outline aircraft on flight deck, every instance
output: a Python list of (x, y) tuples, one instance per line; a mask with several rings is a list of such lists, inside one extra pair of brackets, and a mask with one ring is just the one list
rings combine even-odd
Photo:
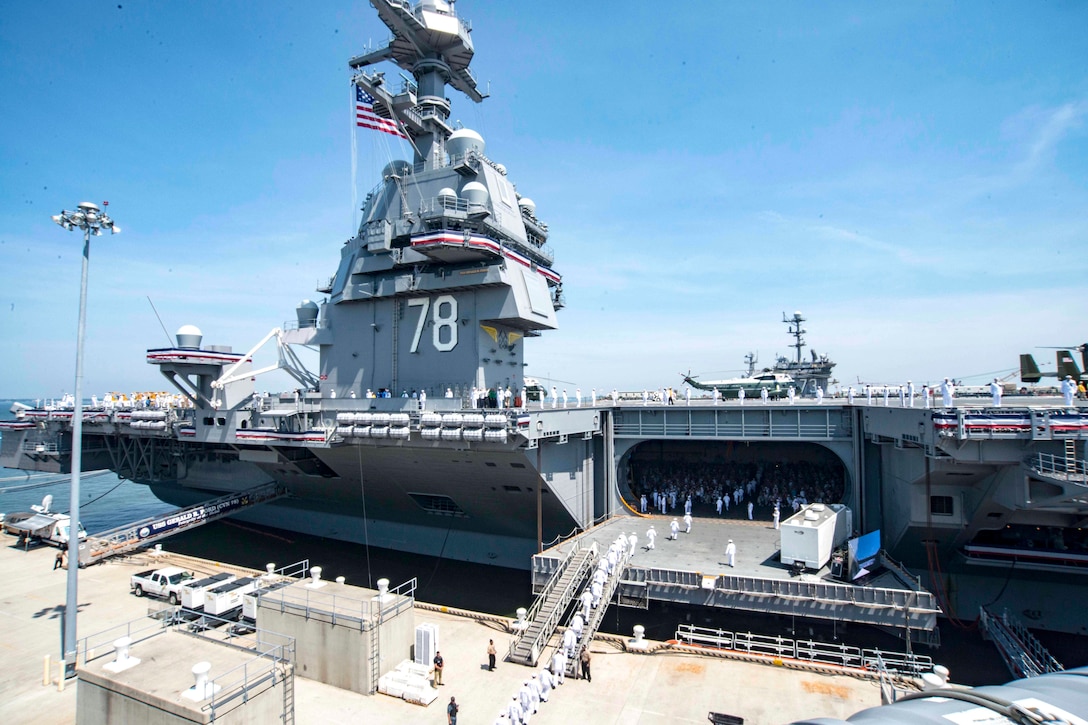
[(685, 383), (699, 390), (712, 391), (717, 389), (723, 398), (739, 398), (739, 391), (743, 389), (747, 398), (760, 398), (762, 389), (767, 389), (769, 397), (774, 398), (785, 397), (788, 393), (788, 389), (794, 385), (794, 380), (789, 375), (768, 369), (742, 377), (720, 380), (700, 381), (689, 373), (681, 375)]
[[(1045, 377), (1064, 379), (1068, 374), (1075, 381), (1088, 381), (1088, 342), (1077, 346), (1072, 346), (1068, 349), (1058, 349), (1056, 353), (1056, 365), (1057, 369), (1053, 372), (1043, 372), (1039, 368), (1031, 354), (1020, 354), (1020, 380), (1025, 383), (1036, 383)], [(1081, 354), (1082, 362), (1085, 372), (1078, 367), (1071, 350), (1075, 350)]]

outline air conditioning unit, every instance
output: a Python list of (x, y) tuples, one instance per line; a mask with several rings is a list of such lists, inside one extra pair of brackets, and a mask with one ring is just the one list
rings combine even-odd
[(417, 664), (430, 668), (434, 658), (439, 649), (439, 631), (437, 625), (429, 623), (419, 624), (415, 629), (415, 644), (413, 661)]

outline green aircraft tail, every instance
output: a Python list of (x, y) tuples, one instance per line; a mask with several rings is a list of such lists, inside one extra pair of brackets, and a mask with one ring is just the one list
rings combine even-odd
[(1033, 357), (1031, 354), (1020, 354), (1020, 376), (1021, 382), (1028, 383), (1036, 383), (1041, 380), (1042, 374)]
[(1063, 379), (1068, 375), (1075, 381), (1081, 380), (1081, 372), (1075, 360), (1071, 351), (1065, 350), (1060, 350), (1056, 352), (1058, 378)]

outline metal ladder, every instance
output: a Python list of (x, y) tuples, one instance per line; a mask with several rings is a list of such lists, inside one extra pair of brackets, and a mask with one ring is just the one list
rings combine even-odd
[(282, 680), (283, 692), (283, 721), (284, 725), (294, 725), (295, 719), (294, 694), (294, 678), (293, 663), (285, 663), (283, 667), (283, 676)]
[(535, 667), (545, 644), (554, 633), (562, 616), (577, 592), (581, 590), (597, 557), (597, 547), (595, 543), (587, 548), (574, 548), (557, 570), (539, 596), (527, 616), (528, 624), (511, 646), (509, 656), (511, 661)]
[(1000, 655), (1012, 674), (1019, 678), (1032, 677), (1051, 672), (1061, 671), (1065, 669), (1027, 629), (1022, 623), (1005, 610), (1000, 617), (995, 616), (983, 607), (980, 611), (980, 626), (985, 636), (993, 641)]
[(1067, 474), (1072, 475), (1078, 472), (1076, 453), (1076, 442), (1072, 439), (1065, 439), (1065, 470)]

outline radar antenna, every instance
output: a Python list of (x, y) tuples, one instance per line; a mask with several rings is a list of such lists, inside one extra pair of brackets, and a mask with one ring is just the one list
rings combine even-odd
[(783, 312), (783, 322), (789, 325), (789, 333), (795, 337), (795, 342), (789, 346), (795, 347), (795, 362), (800, 365), (802, 361), (802, 351), (805, 346), (803, 336), (808, 330), (802, 329), (801, 325), (805, 320), (800, 311), (795, 311), (792, 317), (788, 317)]

